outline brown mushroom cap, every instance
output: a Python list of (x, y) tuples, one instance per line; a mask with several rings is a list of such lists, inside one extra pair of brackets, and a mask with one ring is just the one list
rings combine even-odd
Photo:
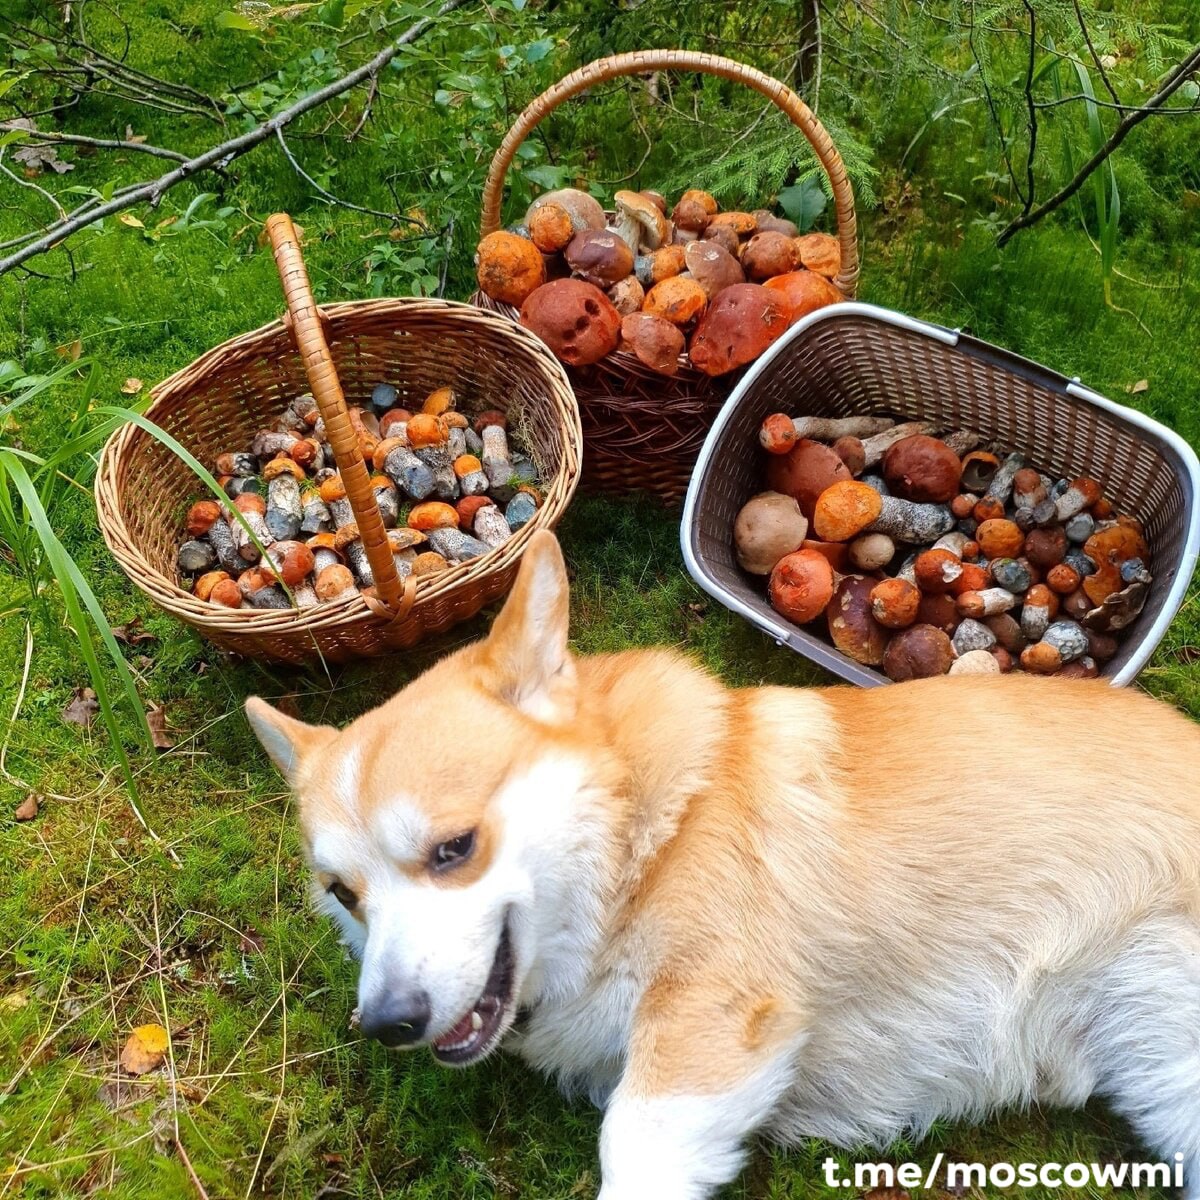
[(924, 435), (915, 435), (898, 441), (887, 450), (882, 463), (884, 478), (895, 495), (908, 500), (925, 503), (948, 503), (958, 492), (961, 473), (961, 462), (958, 455), (941, 440)]
[(520, 323), (540, 337), (563, 362), (575, 366), (594, 364), (617, 347), (621, 317), (605, 294), (598, 288), (581, 280), (561, 279), (543, 285), (531, 294), (521, 308)]
[(760, 281), (794, 271), (800, 264), (799, 252), (794, 239), (779, 231), (757, 232), (743, 247), (741, 261), (748, 278)]
[(824, 276), (805, 269), (785, 273), (767, 280), (763, 285), (770, 290), (779, 292), (791, 306), (791, 319), (793, 323), (812, 312), (830, 304), (845, 300), (843, 294)]
[(653, 286), (647, 295), (643, 307), (645, 312), (660, 316), (678, 326), (689, 325), (704, 313), (707, 302), (707, 297), (701, 285), (693, 279), (675, 275)]
[(790, 310), (785, 300), (761, 285), (746, 283), (727, 286), (715, 298), (692, 338), (690, 356), (693, 364), (710, 376), (720, 375), (751, 362), (787, 329), (790, 322)]
[(699, 238), (683, 247), (685, 264), (689, 273), (701, 286), (710, 300), (726, 287), (745, 282), (745, 272), (736, 258), (717, 242)]
[(832, 235), (821, 233), (810, 233), (796, 238), (796, 244), (800, 254), (800, 262), (807, 268), (831, 279), (836, 278), (841, 268), (841, 249), (839, 240)]
[(710, 226), (705, 228), (702, 235), (704, 240), (715, 242), (720, 245), (735, 257), (740, 253), (741, 245), (740, 239), (734, 229), (727, 225), (722, 226)]
[(815, 619), (823, 613), (833, 596), (834, 586), (833, 570), (828, 560), (816, 551), (802, 549), (788, 554), (777, 563), (771, 573), (768, 589), (771, 602), (780, 614), (799, 624), (804, 624)]
[(660, 193), (656, 191), (648, 189), (641, 189), (639, 194), (646, 198), (658, 208), (661, 213), (666, 214), (667, 208), (667, 203), (665, 197)]
[(882, 663), (889, 636), (887, 630), (876, 621), (872, 613), (871, 598), (875, 580), (858, 575), (847, 575), (838, 580), (834, 592), (826, 610), (829, 632), (838, 650), (862, 665), (876, 666)]
[(687, 231), (695, 235), (702, 233), (710, 221), (710, 213), (696, 200), (681, 199), (676, 205), (672, 213), (672, 219), (677, 231)]
[(686, 266), (686, 247), (674, 244), (662, 247), (646, 255), (639, 256), (635, 259), (634, 268), (640, 282), (648, 288), (666, 279), (681, 274)]
[(542, 207), (549, 204), (556, 204), (568, 213), (572, 221), (575, 233), (589, 228), (596, 229), (604, 229), (606, 222), (605, 212), (599, 202), (587, 193), (575, 188), (565, 188), (547, 192), (533, 201), (526, 212), (525, 223), (527, 228), (536, 212)]
[(488, 235), (479, 243), (478, 252), (477, 277), (480, 287), (489, 297), (518, 307), (545, 279), (545, 268), (541, 254), (532, 241), (501, 229)]
[(588, 282), (601, 287), (608, 287), (626, 278), (633, 270), (634, 256), (628, 245), (616, 234), (607, 230), (592, 230), (588, 229), (575, 235), (565, 249), (564, 257), (577, 276)]
[(800, 439), (787, 454), (769, 456), (766, 469), (767, 483), (772, 490), (794, 497), (808, 521), (812, 521), (818, 499), (827, 488), (840, 481), (850, 480), (851, 476), (843, 462), (829, 447), (810, 439)]
[(608, 289), (607, 294), (617, 311), (623, 316), (640, 311), (645, 299), (645, 290), (635, 275), (630, 275)]
[(954, 659), (954, 650), (949, 637), (943, 630), (927, 624), (917, 624), (901, 631), (892, 637), (883, 658), (883, 669), (890, 679), (897, 682), (946, 674)]
[(870, 593), (872, 613), (878, 623), (890, 629), (906, 628), (917, 620), (922, 594), (915, 585), (903, 578), (888, 578), (873, 584)]
[(536, 247), (544, 253), (551, 254), (561, 250), (569, 243), (576, 232), (570, 214), (559, 204), (551, 202), (539, 207), (530, 213), (527, 225), (530, 237)]
[(783, 557), (801, 547), (806, 537), (808, 524), (794, 498), (775, 492), (763, 492), (750, 499), (739, 511), (734, 521), (733, 536), (736, 557), (742, 568), (752, 574), (768, 575)]
[(685, 339), (680, 329), (664, 318), (648, 312), (633, 312), (623, 317), (621, 325), (622, 348), (631, 350), (641, 362), (653, 370), (666, 375), (673, 375), (677, 372), (685, 345)]
[(798, 234), (798, 228), (791, 220), (777, 216), (769, 210), (759, 209), (750, 213), (756, 222), (757, 229), (761, 232), (780, 232), (791, 238), (795, 238)]

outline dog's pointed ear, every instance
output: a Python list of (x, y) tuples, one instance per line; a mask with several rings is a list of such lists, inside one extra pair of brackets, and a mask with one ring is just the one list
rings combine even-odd
[(575, 711), (575, 667), (568, 645), (569, 613), (569, 587), (564, 560), (557, 540), (551, 532), (542, 529), (534, 534), (526, 547), (512, 592), (494, 624), (486, 644), (486, 653), (494, 672), (500, 697), (537, 719), (552, 722), (569, 719)]
[(257, 696), (246, 699), (245, 708), (250, 725), (269, 756), (289, 784), (294, 787), (299, 779), (304, 761), (313, 753), (320, 750), (337, 734), (332, 727), (310, 725), (284, 714)]

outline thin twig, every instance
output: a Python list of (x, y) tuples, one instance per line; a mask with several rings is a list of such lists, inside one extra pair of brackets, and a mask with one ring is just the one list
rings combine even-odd
[(1081, 8), (1079, 0), (1073, 0), (1074, 8), (1079, 26), (1083, 37), (1098, 72), (1106, 89), (1117, 106), (1121, 106), (1120, 98), (1109, 78), (1100, 56), (1097, 52), (1091, 38), (1089, 30)]
[(297, 118), (351, 89), (387, 66), (403, 47), (417, 40), (434, 25), (437, 19), (463, 6), (468, 0), (445, 0), (434, 15), (417, 21), (375, 57), (340, 79), (304, 97), (292, 106), (252, 129), (180, 164), (157, 179), (146, 181), (125, 194), (67, 221), (60, 221), (47, 228), (43, 235), (0, 261), (0, 276), (29, 259), (52, 249), (68, 237), (101, 219), (144, 202), (154, 207), (166, 191), (200, 171), (214, 166), (227, 167), (230, 162), (271, 138)]
[[(156, 157), (181, 162), (187, 162), (187, 156), (180, 152), (140, 142), (121, 139), (106, 139), (53, 131), (27, 130), (29, 138), (36, 143), (58, 143), (87, 146), (99, 149), (118, 149), (142, 153)], [(13, 122), (2, 122), (0, 126), (0, 131), (23, 128)]]
[(347, 142), (353, 142), (364, 128), (371, 115), (374, 102), (378, 94), (378, 76), (372, 74), (367, 96), (364, 103), (363, 111), (357, 123), (346, 137)]
[(974, 0), (970, 0), (971, 22), (968, 28), (968, 44), (973, 60), (978, 68), (979, 77), (991, 118), (999, 139), (1001, 153), (1015, 193), (1024, 202), (1025, 198), (1021, 186), (1014, 169), (1008, 147), (1008, 141), (999, 112), (987, 80), (987, 73), (977, 51), (975, 40), (975, 9)]
[(1026, 164), (1027, 174), (1027, 194), (1024, 199), (1023, 213), (1028, 214), (1032, 208), (1035, 200), (1035, 181), (1034, 164), (1037, 146), (1038, 126), (1036, 108), (1033, 95), (1033, 81), (1036, 58), (1036, 13), (1030, 0), (1022, 0), (1029, 15), (1029, 50), (1024, 88), (1024, 94), (1027, 106), (1029, 139)]
[(1160, 89), (1138, 112), (1129, 114), (1119, 123), (1103, 146), (1081, 167), (1072, 180), (1046, 201), (1030, 212), (1024, 213), (1009, 224), (998, 236), (997, 243), (1001, 248), (1020, 230), (1028, 227), (1058, 208), (1078, 192), (1088, 178), (1120, 145), (1131, 130), (1156, 111), (1176, 92), (1200, 64), (1200, 45), (1196, 45), (1171, 72)]
[(277, 129), (276, 134), (281, 150), (296, 173), (303, 179), (324, 199), (333, 204), (352, 210), (380, 217), (394, 223), (409, 222), (423, 229), (425, 228), (422, 222), (403, 214), (386, 212), (366, 207), (341, 199), (325, 188), (306, 172), (293, 155), (285, 139), (282, 129)]

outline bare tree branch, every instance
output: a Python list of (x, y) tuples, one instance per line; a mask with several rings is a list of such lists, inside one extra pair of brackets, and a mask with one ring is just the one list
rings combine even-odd
[(1196, 45), (1169, 74), (1158, 91), (1140, 109), (1125, 116), (1102, 147), (1082, 166), (1070, 182), (1042, 204), (1012, 221), (998, 236), (997, 243), (1001, 248), (1020, 230), (1028, 227), (1058, 208), (1078, 192), (1088, 178), (1120, 145), (1131, 130), (1163, 106), (1166, 102), (1200, 66), (1200, 45)]
[(1080, 5), (1080, 0), (1073, 0), (1074, 8), (1079, 26), (1083, 37), (1093, 61), (1105, 87), (1116, 106), (1121, 106), (1121, 101), (1108, 76), (1102, 61), (1093, 44), (1087, 24)]
[[(187, 162), (187, 156), (180, 152), (135, 141), (120, 139), (106, 139), (54, 131), (34, 130), (27, 130), (30, 141), (43, 144), (55, 143), (86, 146), (101, 149), (119, 149), (141, 153), (160, 158), (181, 162)], [(11, 122), (0, 122), (0, 131), (19, 129), (24, 129), (22, 125)]]
[(1024, 214), (1027, 215), (1032, 209), (1035, 199), (1035, 183), (1034, 162), (1036, 153), (1038, 132), (1037, 111), (1033, 95), (1033, 80), (1035, 68), (1037, 40), (1036, 35), (1036, 14), (1031, 0), (1022, 0), (1029, 15), (1029, 50), (1024, 90), (1027, 108), (1029, 141), (1026, 159), (1027, 183), (1027, 193), (1024, 200)]
[(279, 131), (299, 117), (349, 90), (383, 69), (403, 47), (417, 40), (432, 27), (439, 18), (463, 6), (468, 0), (445, 0), (434, 15), (417, 21), (369, 61), (339, 79), (312, 93), (253, 129), (183, 162), (157, 179), (146, 181), (103, 203), (83, 210), (68, 220), (61, 220), (46, 228), (43, 234), (0, 261), (0, 276), (34, 257), (54, 248), (65, 239), (101, 219), (144, 202), (154, 207), (166, 191), (202, 170), (214, 167), (225, 168), (235, 159), (268, 140), (277, 137)]

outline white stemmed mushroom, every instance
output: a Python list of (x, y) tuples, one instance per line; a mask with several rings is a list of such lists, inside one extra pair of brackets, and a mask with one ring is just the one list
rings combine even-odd
[(657, 249), (671, 238), (671, 224), (654, 203), (643, 194), (623, 189), (615, 194), (616, 215), (610, 229), (625, 241), (635, 254), (641, 249), (652, 251)]

